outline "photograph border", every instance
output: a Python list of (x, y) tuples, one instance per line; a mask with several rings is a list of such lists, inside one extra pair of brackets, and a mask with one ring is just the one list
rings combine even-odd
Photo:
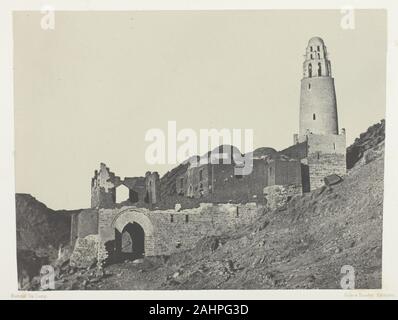
[[(398, 198), (396, 194), (396, 181), (398, 181), (398, 150), (395, 145), (398, 134), (398, 64), (398, 4), (393, 1), (332, 1), (328, 0), (320, 2), (311, 0), (293, 1), (242, 1), (179, 1), (175, 0), (165, 1), (125, 1), (119, 0), (106, 1), (102, 0), (92, 1), (43, 1), (7, 1), (1, 3), (0, 20), (1, 43), (0, 58), (1, 73), (0, 144), (0, 185), (2, 221), (0, 225), (0, 249), (3, 255), (0, 288), (0, 298), (5, 299), (165, 299), (179, 300), (224, 299), (231, 300), (246, 299), (396, 299), (398, 295), (398, 278), (395, 273), (398, 268), (398, 258), (396, 253), (398, 217), (396, 212), (398, 207)], [(60, 11), (91, 11), (160, 10), (252, 10), (287, 9), (333, 9), (341, 10), (346, 8), (361, 9), (385, 9), (387, 13), (387, 35), (386, 136), (384, 192), (382, 266), (382, 289), (330, 290), (326, 289), (284, 290), (150, 290), (96, 291), (18, 291), (17, 283), (16, 240), (14, 143), (13, 50), (12, 17), (14, 11), (41, 11), (45, 7), (50, 7)]]

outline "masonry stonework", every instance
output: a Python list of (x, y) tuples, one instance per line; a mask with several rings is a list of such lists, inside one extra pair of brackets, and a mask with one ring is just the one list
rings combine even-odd
[[(144, 256), (167, 255), (192, 248), (198, 240), (206, 236), (217, 235), (227, 231), (233, 231), (237, 226), (253, 224), (258, 215), (264, 214), (264, 207), (255, 203), (250, 203), (243, 205), (202, 203), (199, 207), (180, 211), (172, 210), (150, 210), (145, 208), (127, 207), (109, 209), (103, 208), (98, 210), (98, 229), (91, 234), (77, 239), (75, 246), (74, 265), (85, 267), (93, 261), (94, 253), (100, 242), (107, 249), (110, 258), (120, 252), (116, 245), (116, 232), (123, 233), (127, 225), (135, 223), (139, 224), (144, 232)], [(87, 254), (87, 259), (82, 258), (83, 254)]]
[(344, 131), (339, 135), (308, 135), (308, 152), (307, 161), (309, 172), (309, 181), (311, 190), (321, 187), (324, 183), (324, 178), (331, 174), (335, 174), (342, 176), (346, 174), (346, 151), (345, 147), (346, 143), (345, 133)]
[(303, 77), (301, 81), (300, 110), (299, 142), (305, 141), (307, 134), (338, 134), (338, 128), (337, 107), (334, 81), (331, 70), (331, 63), (328, 57), (328, 52), (323, 40), (318, 37), (312, 37), (309, 41), (306, 49), (305, 60), (303, 64)]

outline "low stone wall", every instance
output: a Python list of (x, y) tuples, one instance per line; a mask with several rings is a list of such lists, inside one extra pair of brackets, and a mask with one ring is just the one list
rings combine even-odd
[(99, 212), (99, 234), (102, 241), (107, 242), (115, 240), (115, 229), (121, 232), (126, 224), (136, 222), (144, 229), (145, 235), (145, 255), (149, 256), (154, 255), (167, 255), (176, 252), (192, 248), (198, 240), (206, 236), (217, 235), (235, 228), (239, 225), (250, 224), (254, 222), (257, 215), (262, 213), (264, 208), (254, 203), (242, 204), (220, 204), (202, 203), (199, 208), (187, 209), (179, 211), (173, 210), (157, 210), (151, 211), (145, 208), (127, 207), (116, 209), (101, 209)]
[(75, 243), (73, 252), (70, 258), (70, 265), (74, 267), (85, 268), (91, 267), (97, 263), (98, 259), (98, 252), (100, 240), (98, 235), (89, 235), (82, 238), (77, 238)]
[[(223, 204), (201, 203), (198, 208), (179, 210), (151, 210), (130, 206), (119, 208), (98, 210), (98, 228), (96, 234), (86, 236), (82, 238), (77, 238), (71, 260), (71, 264), (78, 267), (89, 267), (95, 259), (99, 260), (97, 251), (105, 247), (109, 256), (116, 251), (116, 232), (123, 232), (124, 227), (130, 223), (138, 223), (144, 231), (144, 244), (145, 256), (166, 255), (193, 248), (202, 237), (218, 235), (229, 231), (233, 232), (238, 226), (251, 224), (255, 223), (257, 216), (265, 211), (264, 206), (255, 203), (239, 204)], [(101, 253), (101, 257), (108, 256)]]

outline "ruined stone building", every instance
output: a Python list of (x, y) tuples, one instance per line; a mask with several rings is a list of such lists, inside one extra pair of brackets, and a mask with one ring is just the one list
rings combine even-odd
[[(102, 256), (115, 257), (124, 254), (131, 254), (135, 257), (166, 254), (191, 248), (200, 238), (233, 229), (238, 225), (252, 223), (256, 216), (268, 208), (274, 208), (293, 197), (320, 187), (325, 177), (331, 174), (345, 175), (346, 171), (346, 146), (344, 129), (339, 132), (335, 87), (326, 46), (321, 38), (315, 37), (309, 40), (306, 51), (301, 84), (299, 133), (294, 135), (293, 145), (279, 152), (271, 148), (259, 148), (249, 155), (252, 159), (252, 169), (249, 175), (236, 174), (235, 168), (241, 165), (236, 159), (235, 154), (242, 156), (237, 148), (229, 146), (221, 146), (194, 162), (183, 163), (160, 178), (158, 172), (148, 172), (142, 177), (118, 177), (104, 164), (100, 165), (99, 171), (95, 171), (91, 183), (91, 208), (83, 210), (72, 218), (71, 242), (75, 249), (70, 261), (77, 265), (86, 265), (98, 258), (98, 252), (102, 252)], [(221, 161), (215, 162), (211, 161), (214, 155)]]
[[(95, 170), (94, 175), (91, 181), (91, 208), (113, 208), (118, 203), (133, 204), (142, 201), (151, 205), (154, 204), (160, 200), (159, 187), (159, 174), (156, 172), (146, 172), (145, 177), (126, 177), (122, 179), (114, 174), (104, 163), (100, 163), (100, 170)], [(121, 198), (122, 202), (117, 200), (117, 196), (119, 192), (126, 195), (125, 198)]]
[[(296, 185), (297, 189), (301, 191), (301, 164), (299, 160), (278, 154), (275, 150), (275, 153), (266, 153), (259, 157), (252, 156), (252, 161), (250, 174), (245, 175), (237, 174), (235, 170), (239, 164), (235, 162), (233, 157), (228, 157), (228, 161), (222, 161), (218, 163), (208, 163), (201, 165), (190, 165), (185, 172), (178, 177), (176, 182), (178, 194), (189, 198), (204, 199), (214, 203), (225, 202), (233, 202), (263, 201), (263, 187), (276, 184), (289, 185)], [(217, 151), (229, 154), (222, 148), (227, 148), (230, 146), (222, 146)]]

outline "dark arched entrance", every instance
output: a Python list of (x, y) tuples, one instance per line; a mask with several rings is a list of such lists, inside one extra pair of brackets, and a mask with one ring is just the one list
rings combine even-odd
[(117, 255), (120, 259), (127, 259), (131, 260), (138, 259), (143, 257), (145, 253), (145, 234), (143, 229), (140, 224), (135, 222), (131, 223), (128, 223), (124, 228), (122, 232), (115, 230), (116, 251)]

